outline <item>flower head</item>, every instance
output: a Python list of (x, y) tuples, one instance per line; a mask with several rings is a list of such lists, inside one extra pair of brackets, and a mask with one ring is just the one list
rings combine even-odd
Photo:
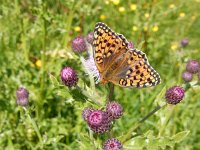
[(80, 53), (86, 50), (86, 45), (85, 41), (83, 37), (76, 37), (72, 42), (72, 48), (74, 52), (79, 53)]
[(108, 139), (103, 145), (103, 150), (122, 150), (123, 148), (123, 146), (120, 141), (114, 138), (110, 138), (112, 139)]
[(192, 79), (192, 73), (186, 71), (186, 73), (185, 71), (182, 75), (183, 80), (187, 82), (190, 82)]
[(101, 16), (99, 17), (101, 21), (104, 21), (106, 18), (106, 16), (102, 14), (103, 15), (99, 15)]
[(109, 130), (111, 126), (111, 121), (108, 114), (105, 112), (101, 110), (96, 110), (92, 111), (88, 117), (88, 118), (87, 122), (91, 130), (96, 133), (103, 133)]
[(38, 68), (41, 68), (42, 66), (42, 61), (38, 59), (35, 64)]
[(99, 84), (100, 78), (100, 74), (96, 66), (94, 59), (92, 55), (90, 55), (88, 59), (82, 61), (83, 64), (85, 69), (87, 72), (87, 73), (91, 75), (95, 78), (97, 84), (98, 82)]
[(93, 34), (95, 33), (92, 32), (88, 33), (88, 34), (86, 38), (87, 42), (91, 44), (92, 44), (94, 36), (93, 38)]
[(170, 88), (170, 90), (169, 88), (165, 94), (165, 98), (167, 102), (167, 103), (175, 105), (181, 101), (183, 99), (184, 95), (185, 92), (183, 88), (178, 86), (174, 86)]
[(119, 7), (119, 12), (123, 13), (124, 11), (125, 13), (125, 8), (123, 7)]
[(138, 27), (137, 26), (133, 26), (132, 29), (135, 33), (138, 29)]
[(135, 4), (131, 4), (130, 7), (131, 10), (134, 11), (137, 9), (137, 5)]
[(74, 70), (70, 67), (65, 67), (61, 70), (60, 75), (61, 79), (63, 83), (64, 84), (69, 87), (75, 86), (77, 84), (78, 80), (77, 74), (76, 74), (75, 70)]
[(119, 5), (120, 1), (121, 0), (110, 0), (112, 1), (114, 5)]
[(129, 42), (128, 45), (129, 50), (130, 49), (134, 49), (134, 45), (133, 42)]
[(78, 26), (74, 27), (74, 29), (76, 32), (80, 32), (81, 30), (82, 29)]
[(185, 13), (183, 12), (182, 11), (179, 15), (179, 17), (183, 18), (184, 16), (185, 18)]
[(186, 70), (191, 73), (197, 73), (199, 71), (200, 65), (198, 61), (194, 60), (190, 60), (190, 62), (189, 60), (186, 66)]
[(89, 107), (86, 107), (82, 112), (82, 116), (85, 121), (88, 121), (88, 118), (90, 114), (94, 111), (94, 109)]
[(189, 42), (188, 38), (183, 38), (185, 39), (182, 39), (180, 44), (181, 44), (182, 47), (184, 47), (188, 45), (189, 43)]
[(121, 117), (123, 113), (123, 109), (121, 105), (117, 102), (116, 101), (112, 101), (108, 103), (107, 103), (106, 107), (106, 111), (110, 116), (112, 119), (117, 119)]
[(152, 29), (153, 32), (157, 32), (159, 28), (158, 27), (157, 25), (154, 25)]
[(21, 87), (17, 89), (16, 94), (17, 100), (16, 101), (18, 105), (23, 106), (27, 106), (29, 102), (28, 97), (29, 99), (29, 94), (28, 90), (22, 87)]

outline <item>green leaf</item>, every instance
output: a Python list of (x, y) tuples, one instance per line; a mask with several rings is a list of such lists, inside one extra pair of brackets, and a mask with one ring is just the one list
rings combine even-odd
[(173, 136), (172, 137), (171, 139), (173, 139), (174, 143), (178, 143), (182, 141), (189, 133), (191, 131), (183, 131), (181, 132), (180, 132)]

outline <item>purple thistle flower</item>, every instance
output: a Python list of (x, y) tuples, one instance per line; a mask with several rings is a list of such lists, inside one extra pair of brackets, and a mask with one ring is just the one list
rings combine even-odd
[(95, 33), (92, 32), (88, 33), (88, 34), (86, 38), (87, 42), (91, 44), (93, 43), (93, 37), (94, 39), (93, 34)]
[(17, 89), (16, 94), (17, 100), (16, 101), (18, 105), (23, 106), (27, 106), (29, 102), (28, 97), (29, 99), (29, 94), (28, 90), (22, 87), (21, 87)]
[(189, 43), (189, 42), (188, 38), (183, 38), (185, 39), (182, 39), (180, 44), (181, 44), (182, 47), (184, 47), (188, 45)]
[(65, 67), (61, 70), (60, 75), (61, 79), (63, 83), (64, 84), (69, 87), (76, 86), (77, 82), (78, 82), (78, 78), (76, 73), (75, 70), (74, 70), (70, 67)]
[(130, 49), (134, 49), (134, 45), (133, 42), (129, 42), (128, 45), (129, 50)]
[(111, 121), (108, 114), (105, 112), (101, 110), (96, 110), (92, 111), (88, 117), (87, 122), (91, 130), (95, 132), (96, 133), (103, 133), (107, 131), (111, 128)]
[(94, 109), (89, 107), (88, 107), (84, 108), (84, 110), (82, 112), (82, 116), (85, 121), (88, 121), (88, 118), (90, 114), (94, 111)]
[(95, 133), (102, 134), (109, 131), (111, 128), (111, 123), (105, 123), (107, 124), (102, 124), (102, 125), (98, 127), (94, 126), (89, 126), (91, 130)]
[(192, 73), (185, 71), (182, 75), (183, 80), (187, 82), (190, 82), (192, 79)]
[(170, 90), (169, 88), (165, 94), (165, 98), (167, 102), (167, 103), (175, 105), (181, 101), (183, 99), (184, 95), (185, 92), (183, 88), (178, 86), (174, 86), (170, 88)]
[(122, 150), (123, 148), (123, 147), (122, 143), (118, 140), (114, 138), (110, 138), (112, 139), (108, 139), (103, 145), (103, 150)]
[(197, 73), (199, 70), (199, 66), (200, 68), (199, 62), (195, 60), (191, 60), (189, 61), (188, 62), (186, 68), (187, 71), (191, 73)]
[(113, 102), (108, 102), (106, 106), (106, 111), (110, 116), (112, 119), (117, 119), (121, 117), (123, 113), (123, 109), (121, 105), (117, 102), (115, 101), (111, 101)]
[(100, 74), (96, 66), (94, 59), (92, 55), (90, 55), (88, 59), (82, 61), (83, 64), (85, 69), (86, 70), (88, 74), (90, 74), (95, 78), (96, 82), (96, 85), (100, 80)]
[(85, 39), (82, 37), (76, 37), (72, 42), (72, 49), (75, 51), (73, 52), (80, 53), (86, 50), (86, 46)]

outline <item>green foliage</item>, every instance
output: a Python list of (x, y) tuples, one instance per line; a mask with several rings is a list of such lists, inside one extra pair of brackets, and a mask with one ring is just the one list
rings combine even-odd
[[(17, 0), (13, 1), (3, 0), (0, 6), (0, 83), (0, 147), (3, 149), (35, 149), (101, 149), (102, 143), (110, 137), (115, 137), (121, 139), (128, 133), (130, 129), (136, 126), (139, 121), (158, 105), (164, 103), (164, 96), (166, 89), (174, 85), (184, 85), (181, 75), (185, 68), (186, 62), (190, 59), (200, 60), (200, 44), (199, 40), (200, 32), (199, 28), (200, 24), (200, 13), (199, 15), (200, 4), (199, 0), (160, 1), (156, 0), (149, 1), (121, 0), (117, 4), (117, 0), (107, 0), (103, 1), (93, 0), (61, 0), (41, 1)], [(124, 114), (122, 118), (114, 122), (111, 133), (102, 135), (94, 135), (88, 128), (81, 115), (82, 110), (87, 106), (92, 106), (95, 108), (104, 108), (107, 96), (109, 92), (107, 85), (95, 85), (92, 78), (86, 75), (79, 55), (74, 54), (71, 48), (71, 42), (77, 35), (85, 36), (88, 32), (93, 31), (95, 23), (99, 21), (105, 22), (117, 32), (123, 34), (128, 40), (133, 42), (135, 47), (143, 50), (147, 55), (150, 63), (159, 73), (162, 79), (162, 83), (156, 87), (144, 89), (127, 89), (115, 86), (114, 94), (114, 98), (121, 103), (124, 109)], [(135, 130), (131, 132), (131, 138), (124, 141), (124, 149), (150, 149), (199, 149), (200, 145), (200, 134), (199, 123), (200, 111), (199, 106), (200, 86), (193, 86), (186, 93), (184, 100), (179, 104), (175, 106), (167, 106), (160, 110), (153, 116), (138, 126)], [(79, 79), (78, 88), (69, 89), (61, 84), (59, 75), (60, 71), (63, 66), (71, 66), (77, 71)], [(21, 86), (26, 87), (30, 93), (30, 105), (27, 112), (21, 107), (16, 105), (16, 97), (15, 95), (16, 89)], [(180, 41), (186, 37), (189, 39), (189, 45), (185, 47), (180, 47)], [(36, 122), (37, 127), (42, 138), (42, 143), (33, 125), (33, 120)], [(86, 57), (87, 53), (83, 53), (81, 57)], [(27, 118), (30, 114), (32, 121)], [(197, 81), (196, 76), (193, 81)]]

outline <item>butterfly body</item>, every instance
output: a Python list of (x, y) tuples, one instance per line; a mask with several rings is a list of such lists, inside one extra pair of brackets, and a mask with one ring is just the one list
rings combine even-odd
[(94, 51), (94, 57), (95, 63), (100, 74), (100, 83), (104, 84), (108, 82), (112, 82), (114, 84), (124, 87), (137, 87), (137, 88), (154, 86), (160, 83), (160, 76), (149, 64), (145, 54), (142, 51), (134, 49), (128, 49), (128, 42), (123, 35), (113, 32), (108, 26), (100, 22), (96, 24), (94, 32), (94, 39), (93, 43)]

